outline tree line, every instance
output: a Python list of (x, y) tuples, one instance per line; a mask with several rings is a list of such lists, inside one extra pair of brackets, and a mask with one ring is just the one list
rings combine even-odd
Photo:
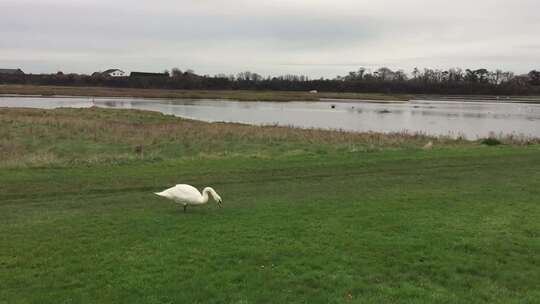
[(130, 88), (189, 89), (210, 90), (259, 90), (304, 91), (315, 90), (329, 92), (352, 92), (422, 94), (474, 94), (497, 95), (529, 95), (540, 94), (540, 71), (532, 70), (528, 74), (516, 75), (512, 72), (499, 70), (492, 71), (485, 69), (466, 69), (454, 68), (446, 70), (434, 69), (415, 69), (409, 73), (399, 70), (395, 71), (384, 67), (373, 71), (362, 68), (334, 78), (324, 78), (312, 79), (304, 75), (286, 75), (274, 77), (264, 77), (259, 74), (247, 71), (234, 75), (218, 74), (213, 76), (207, 75), (198, 75), (192, 70), (181, 71), (178, 67), (162, 73), (167, 77), (112, 77), (100, 75), (65, 74), (61, 72), (50, 74), (0, 75), (0, 83), (9, 84), (57, 85), (68, 86), (100, 86)]

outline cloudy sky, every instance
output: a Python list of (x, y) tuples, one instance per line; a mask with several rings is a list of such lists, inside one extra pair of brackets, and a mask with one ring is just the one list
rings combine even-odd
[(512, 70), (521, 73), (540, 68), (540, 0), (534, 0), (266, 0), (155, 0), (151, 1), (129, 0), (0, 0), (0, 68), (20, 68), (29, 73), (53, 72), (60, 70), (66, 72), (89, 73), (114, 67), (126, 70), (159, 71), (177, 66), (183, 70), (190, 68), (201, 74), (234, 73), (247, 70), (266, 75), (277, 75), (289, 73), (331, 77), (356, 69), (361, 66), (373, 69), (384, 66), (395, 69), (464, 67)]

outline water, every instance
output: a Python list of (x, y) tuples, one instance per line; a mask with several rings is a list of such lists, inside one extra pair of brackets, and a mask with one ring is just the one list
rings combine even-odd
[(487, 102), (475, 102), (415, 100), (407, 103), (370, 103), (359, 101), (341, 101), (337, 100), (320, 102), (243, 102), (222, 100), (156, 99), (120, 98), (54, 97), (47, 98), (37, 97), (18, 97), (2, 96), (0, 100), (0, 107), (24, 107), (50, 109), (64, 107), (84, 108), (94, 106), (106, 108), (138, 109), (155, 111), (176, 116), (211, 122), (217, 121), (234, 122), (262, 125), (274, 124), (307, 128), (338, 129), (361, 132), (371, 131), (380, 132), (403, 132), (450, 136), (454, 137), (461, 136), (471, 140), (492, 135), (513, 135), (540, 138), (540, 104), (530, 104)]

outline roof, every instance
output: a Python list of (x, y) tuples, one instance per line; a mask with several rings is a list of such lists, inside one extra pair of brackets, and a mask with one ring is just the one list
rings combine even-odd
[(117, 71), (123, 72), (122, 70), (116, 69), (109, 69), (101, 73), (104, 74), (109, 74), (114, 72)]
[(0, 74), (12, 74), (10, 75), (24, 74), (24, 72), (20, 69), (0, 69)]
[(131, 72), (130, 77), (169, 77), (169, 75), (165, 73), (158, 73), (140, 72)]

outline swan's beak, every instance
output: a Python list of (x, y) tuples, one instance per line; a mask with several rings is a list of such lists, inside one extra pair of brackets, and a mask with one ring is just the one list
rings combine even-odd
[(218, 203), (218, 208), (223, 208), (222, 201), (223, 200), (218, 200), (217, 205)]
[(157, 192), (159, 193), (154, 193), (157, 195), (161, 197), (166, 197), (164, 198), (168, 197), (162, 192)]

